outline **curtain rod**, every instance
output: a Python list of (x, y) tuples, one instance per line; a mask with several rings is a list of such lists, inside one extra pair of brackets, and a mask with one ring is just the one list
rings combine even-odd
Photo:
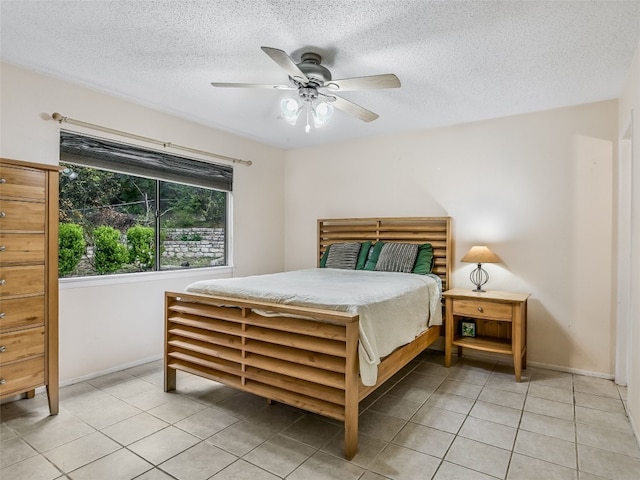
[(218, 159), (234, 163), (238, 163), (249, 166), (252, 165), (252, 161), (239, 159), (223, 155), (173, 144), (169, 142), (154, 139), (98, 125), (77, 120), (64, 116), (57, 112), (53, 112), (52, 118), (60, 123), (67, 123), (100, 131), (130, 138), (162, 146), (165, 148), (171, 148), (188, 152), (209, 156)]

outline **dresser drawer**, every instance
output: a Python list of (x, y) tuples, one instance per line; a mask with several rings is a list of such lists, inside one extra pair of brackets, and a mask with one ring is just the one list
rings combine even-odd
[(35, 388), (44, 384), (45, 378), (44, 367), (45, 369), (45, 360), (43, 356), (7, 365), (0, 365), (0, 396), (8, 395), (23, 392)]
[(0, 196), (6, 197), (35, 199), (44, 201), (45, 197), (45, 172), (38, 170), (14, 166), (10, 166), (0, 165)]
[(8, 234), (0, 233), (0, 264), (13, 264), (18, 263), (22, 264), (33, 263), (44, 263), (45, 257), (45, 237), (43, 233), (35, 234)]
[(4, 231), (17, 231), (44, 232), (45, 228), (45, 205), (44, 203), (3, 200), (0, 203), (0, 229)]
[(7, 330), (31, 327), (42, 325), (45, 323), (45, 298), (43, 294), (38, 296), (12, 299), (3, 299), (0, 305), (0, 330)]
[(45, 328), (43, 326), (33, 329), (18, 331), (4, 334), (0, 334), (0, 364), (4, 364), (24, 359), (35, 356), (43, 355), (45, 347)]
[(480, 300), (473, 300), (453, 299), (453, 314), (455, 315), (502, 320), (512, 320), (512, 305), (507, 303), (498, 303)]
[(0, 270), (0, 297), (30, 294), (44, 293), (44, 281), (45, 269), (44, 265), (35, 265), (31, 266), (22, 266), (2, 267)]

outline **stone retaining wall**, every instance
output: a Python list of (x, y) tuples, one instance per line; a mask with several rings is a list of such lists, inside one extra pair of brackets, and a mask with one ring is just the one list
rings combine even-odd
[(176, 228), (176, 229), (163, 229), (164, 238), (162, 255), (165, 257), (215, 257), (224, 257), (225, 237), (223, 228)]

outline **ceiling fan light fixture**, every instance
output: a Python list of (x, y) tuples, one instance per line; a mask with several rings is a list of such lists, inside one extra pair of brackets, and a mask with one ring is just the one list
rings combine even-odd
[(282, 117), (288, 124), (295, 125), (300, 114), (302, 109), (302, 105), (294, 98), (287, 98), (282, 100), (280, 104)]
[(295, 125), (303, 110), (305, 111), (306, 122), (305, 127), (305, 133), (310, 133), (312, 120), (314, 128), (321, 128), (330, 122), (334, 112), (334, 107), (328, 103), (323, 101), (318, 101), (316, 96), (305, 95), (298, 98), (286, 98), (280, 101), (280, 105), (281, 115), (284, 120), (291, 125)]
[[(213, 87), (254, 88), (284, 90), (297, 90), (297, 97), (284, 99), (280, 101), (281, 118), (295, 126), (304, 108), (306, 120), (305, 132), (309, 133), (311, 129), (311, 117), (316, 128), (320, 128), (329, 123), (335, 108), (353, 116), (365, 122), (375, 121), (379, 115), (341, 96), (331, 94), (330, 92), (394, 88), (398, 88), (402, 85), (396, 75), (391, 73), (339, 79), (334, 80), (330, 70), (322, 64), (322, 56), (314, 52), (303, 52), (299, 63), (295, 62), (285, 51), (275, 48), (263, 46), (260, 48), (288, 75), (289, 85), (210, 82)], [(321, 96), (324, 101), (319, 101)]]
[(312, 114), (314, 121), (314, 126), (317, 128), (321, 128), (328, 124), (333, 116), (334, 110), (333, 106), (325, 102), (318, 102), (312, 109)]

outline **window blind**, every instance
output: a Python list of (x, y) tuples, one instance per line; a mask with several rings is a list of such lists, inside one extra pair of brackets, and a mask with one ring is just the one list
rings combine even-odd
[(87, 167), (91, 167), (166, 181), (231, 192), (233, 184), (233, 167), (173, 155), (136, 146), (79, 134), (62, 130), (60, 134), (60, 160)]

